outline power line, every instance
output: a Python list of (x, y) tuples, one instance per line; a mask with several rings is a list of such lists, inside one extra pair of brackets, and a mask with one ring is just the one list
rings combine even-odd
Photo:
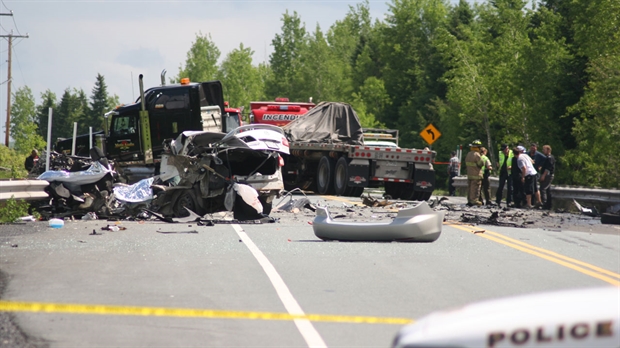
[(0, 1), (4, 7), (5, 9), (10, 11), (4, 3), (4, 1), (0, 0)]
[[(8, 65), (7, 72), (7, 105), (6, 116), (5, 139), (5, 146), (9, 147), (10, 129), (10, 124), (11, 102), (11, 84), (12, 80), (11, 73), (11, 62), (12, 42), (13, 38), (28, 38), (28, 34), (24, 35), (13, 35), (11, 31), (11, 33), (7, 35), (0, 35), (0, 37), (4, 38), (8, 38), (8, 57), (7, 61)], [(12, 11), (9, 13), (0, 13), (0, 16), (14, 16)]]
[[(23, 72), (23, 70), (21, 67), (21, 65), (16, 53), (18, 52), (16, 51), (14, 52), (15, 56), (15, 59), (17, 63), (20, 73), (22, 77), (22, 79), (24, 86), (27, 86)], [(19, 42), (23, 41), (23, 39), (17, 42), (17, 43), (13, 45), (13, 48), (15, 48)]]
[[(17, 26), (15, 19), (15, 17), (11, 15), (11, 17), (12, 17), (15, 28), (18, 34), (21, 35), (21, 34)], [(12, 10), (11, 13), (12, 15)]]

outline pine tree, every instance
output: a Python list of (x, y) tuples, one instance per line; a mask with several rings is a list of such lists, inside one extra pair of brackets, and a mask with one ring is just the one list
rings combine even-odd
[(95, 85), (92, 90), (89, 106), (89, 113), (86, 127), (92, 127), (94, 132), (102, 129), (104, 119), (103, 115), (110, 110), (114, 106), (109, 104), (110, 100), (108, 94), (104, 76), (97, 74)]

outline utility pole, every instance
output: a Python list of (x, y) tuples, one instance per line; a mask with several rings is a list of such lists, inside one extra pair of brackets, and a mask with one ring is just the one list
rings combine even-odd
[[(19, 38), (29, 38), (28, 34), (24, 35), (13, 35), (12, 30), (11, 33), (7, 35), (0, 35), (0, 37), (4, 38), (8, 38), (8, 57), (7, 64), (8, 62), (7, 85), (7, 108), (6, 113), (5, 142), (5, 146), (9, 147), (10, 129), (11, 101), (11, 74), (12, 40), (14, 37)], [(12, 10), (10, 13), (0, 13), (0, 16), (13, 16)]]

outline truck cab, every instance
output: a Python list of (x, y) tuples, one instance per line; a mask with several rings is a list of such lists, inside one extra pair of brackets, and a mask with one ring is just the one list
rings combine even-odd
[[(152, 149), (152, 155), (156, 163), (163, 150), (163, 143), (164, 139), (176, 138), (181, 132), (188, 130), (222, 132), (227, 132), (240, 126), (239, 116), (222, 113), (225, 109), (221, 81), (215, 81), (192, 83), (187, 79), (182, 79), (181, 84), (161, 86), (148, 89), (132, 104), (118, 107), (105, 115), (109, 118), (106, 142), (106, 152), (108, 157), (123, 165), (145, 164), (145, 151)], [(140, 114), (143, 108), (148, 113), (147, 122), (141, 121)]]
[(242, 126), (243, 124), (243, 119), (242, 115), (243, 109), (245, 107), (238, 108), (234, 108), (230, 107), (228, 101), (224, 101), (225, 109), (225, 114), (232, 119), (230, 121), (235, 124), (238, 124), (238, 126)]

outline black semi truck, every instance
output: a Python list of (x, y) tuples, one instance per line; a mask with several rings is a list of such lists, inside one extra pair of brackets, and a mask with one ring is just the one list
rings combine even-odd
[[(139, 78), (140, 96), (133, 104), (119, 106), (105, 114), (105, 130), (93, 133), (93, 144), (104, 150), (105, 156), (116, 163), (116, 169), (121, 177), (131, 183), (158, 174), (159, 159), (163, 150), (164, 139), (176, 138), (181, 132), (189, 130), (219, 132), (226, 133), (238, 127), (241, 122), (239, 114), (226, 114), (224, 102), (222, 85), (220, 81), (212, 81), (195, 83), (186, 78), (182, 79), (180, 84), (165, 85), (162, 72), (162, 86), (150, 88), (145, 91), (143, 89), (142, 74)], [(90, 139), (88, 134), (76, 137), (76, 156), (88, 156)], [(72, 148), (73, 138), (58, 140), (54, 151), (70, 154)]]

